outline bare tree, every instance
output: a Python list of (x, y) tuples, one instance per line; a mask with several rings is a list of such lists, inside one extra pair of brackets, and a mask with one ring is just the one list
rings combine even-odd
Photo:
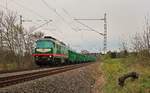
[(26, 35), (27, 35), (25, 39), (26, 41), (25, 42), (25, 46), (26, 50), (25, 48), (26, 52), (26, 53), (31, 54), (32, 52), (32, 50), (34, 46), (33, 46), (36, 40), (43, 37), (45, 35), (41, 32), (39, 32), (31, 33), (34, 31), (30, 30), (28, 33), (26, 30)]
[(4, 14), (1, 10), (0, 12), (0, 47), (2, 50), (3, 44), (3, 29), (1, 24), (3, 20), (3, 16)]
[(141, 34), (137, 33), (136, 32), (135, 36), (134, 36), (132, 41), (131, 42), (133, 46), (133, 50), (136, 52), (139, 52), (143, 50), (144, 48), (144, 46)]
[(144, 58), (145, 59), (150, 57), (150, 28), (149, 19), (145, 17), (145, 27), (143, 33), (136, 33), (134, 37), (133, 36), (132, 44), (134, 48), (134, 52), (135, 50), (136, 54), (137, 52), (140, 58)]
[(150, 27), (149, 20), (146, 16), (145, 18), (145, 27), (143, 36), (144, 42), (144, 43), (146, 50), (150, 50)]
[(120, 55), (121, 57), (125, 57), (128, 56), (128, 50), (129, 52), (128, 45), (128, 44), (126, 40), (122, 40), (120, 46), (121, 46), (120, 49)]
[[(1, 59), (0, 58), (1, 63), (2, 61), (6, 63), (8, 62), (13, 63), (13, 62), (17, 63), (18, 67), (22, 67), (25, 63), (28, 63), (32, 61), (31, 55), (33, 46), (35, 41), (43, 36), (44, 34), (41, 32), (31, 33), (34, 31), (26, 31), (25, 28), (24, 28), (17, 23), (17, 17), (16, 13), (12, 12), (8, 12), (6, 15), (3, 11), (0, 11), (0, 48), (3, 47), (3, 54), (1, 51), (0, 55)], [(26, 62), (27, 58), (29, 62)], [(5, 59), (2, 59), (3, 58)]]

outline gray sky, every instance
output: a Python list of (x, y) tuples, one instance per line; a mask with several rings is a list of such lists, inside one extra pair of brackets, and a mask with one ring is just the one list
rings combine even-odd
[[(23, 15), (24, 20), (25, 19), (31, 19), (35, 22), (29, 23), (24, 23), (22, 24), (28, 28), (30, 27), (28, 26), (37, 26), (45, 22), (36, 22), (37, 19), (51, 19), (54, 21), (46, 25), (40, 29), (39, 30), (43, 31), (47, 35), (51, 35), (63, 41), (68, 44), (74, 49), (78, 51), (82, 49), (86, 49), (92, 52), (97, 52), (101, 49), (103, 48), (103, 37), (98, 34), (91, 31), (81, 30), (83, 31), (75, 31), (72, 29), (88, 29), (83, 26), (79, 24), (72, 20), (72, 17), (79, 18), (103, 18), (105, 11), (108, 15), (108, 49), (115, 50), (119, 49), (119, 42), (122, 40), (126, 40), (128, 37), (137, 32), (142, 32), (144, 24), (144, 18), (150, 11), (150, 0), (43, 0), (46, 1), (48, 5), (48, 8), (42, 1), (42, 0), (7, 0), (7, 8), (13, 10), (18, 12), (16, 13)], [(101, 21), (80, 21), (82, 22), (99, 31), (99, 32), (103, 32), (103, 22)], [(0, 0), (0, 9), (3, 9), (2, 6), (6, 6), (6, 0)]]

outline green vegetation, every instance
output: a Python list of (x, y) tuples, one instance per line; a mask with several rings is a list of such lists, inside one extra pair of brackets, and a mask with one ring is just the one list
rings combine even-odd
[[(141, 62), (137, 62), (136, 58), (132, 56), (128, 57), (122, 58), (112, 58), (114, 59), (107, 57), (105, 57), (101, 60), (103, 60), (102, 69), (104, 72), (106, 82), (105, 83), (104, 89), (104, 93), (150, 93), (150, 69), (149, 65), (145, 65), (139, 64)], [(127, 72), (132, 72), (130, 71), (135, 71), (139, 73), (140, 75), (139, 79), (138, 80), (134, 80), (134, 81), (130, 79), (127, 79), (125, 83), (125, 85), (124, 87), (120, 87), (118, 84), (118, 78), (124, 74), (129, 73)]]

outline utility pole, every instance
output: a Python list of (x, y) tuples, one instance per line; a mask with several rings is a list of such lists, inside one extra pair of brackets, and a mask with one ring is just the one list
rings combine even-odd
[(22, 20), (23, 22), (22, 16), (21, 14), (20, 17), (20, 28), (22, 25)]
[(20, 15), (20, 33), (22, 30), (22, 24), (23, 20), (22, 15)]
[(103, 41), (104, 45), (104, 50), (103, 48), (104, 54), (107, 52), (107, 14), (105, 12), (104, 17), (104, 43)]
[[(105, 18), (99, 19), (73, 19), (75, 20), (79, 21), (77, 20), (81, 21), (79, 20), (87, 21), (91, 21), (91, 20), (95, 21), (99, 20), (104, 21), (104, 32), (102, 33), (94, 31), (97, 33), (98, 33), (104, 37), (103, 45), (103, 49), (104, 55), (107, 51), (107, 14), (105, 12), (104, 17)], [(77, 23), (81, 23), (79, 24), (83, 25), (91, 29), (91, 30), (95, 30), (91, 28), (84, 24), (80, 22)]]

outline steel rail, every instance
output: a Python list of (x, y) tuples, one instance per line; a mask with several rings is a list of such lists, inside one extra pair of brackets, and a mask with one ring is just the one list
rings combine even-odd
[(0, 88), (13, 85), (20, 83), (21, 83), (32, 80), (40, 78), (47, 76), (48, 76), (64, 72), (78, 68), (89, 65), (90, 64), (92, 63), (87, 63), (85, 64), (78, 64), (65, 67), (55, 68), (57, 69), (51, 69), (49, 70), (36, 72), (23, 74), (10, 76), (6, 77), (4, 77), (0, 78)]

